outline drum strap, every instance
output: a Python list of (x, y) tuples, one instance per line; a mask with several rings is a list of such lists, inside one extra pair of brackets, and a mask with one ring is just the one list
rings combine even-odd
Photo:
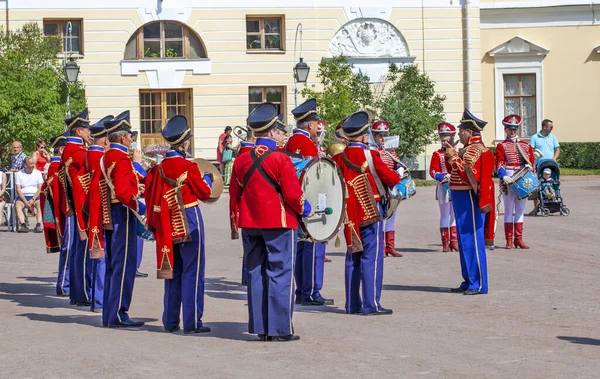
[(370, 150), (366, 149), (365, 151), (364, 149), (365, 156), (375, 183), (382, 200), (387, 192), (380, 179), (375, 168)]
[(266, 180), (269, 185), (279, 193), (281, 193), (281, 188), (278, 183), (269, 176), (266, 172), (262, 166), (262, 161), (269, 155), (275, 151), (271, 150), (268, 150), (260, 156), (256, 157), (254, 149), (250, 154), (253, 164), (246, 173), (244, 177), (243, 186), (245, 188), (255, 170), (258, 170), (262, 177)]
[(529, 159), (522, 149), (517, 140), (515, 143), (515, 144), (518, 151), (523, 158), (527, 164), (531, 166), (531, 163)]

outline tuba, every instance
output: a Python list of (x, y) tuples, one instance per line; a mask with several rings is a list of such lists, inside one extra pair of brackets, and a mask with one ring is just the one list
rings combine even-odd
[(334, 136), (334, 141), (330, 143), (326, 150), (327, 156), (332, 157), (339, 154), (343, 152), (347, 146), (348, 138), (345, 136), (341, 127), (343, 123), (347, 120), (349, 116), (347, 116), (339, 122), (333, 132)]
[(197, 158), (192, 161), (197, 164), (201, 173), (203, 174), (210, 173), (213, 175), (213, 180), (210, 198), (203, 202), (210, 204), (217, 202), (222, 194), (224, 189), (224, 184), (223, 179), (219, 171), (212, 163), (207, 160), (201, 158)]

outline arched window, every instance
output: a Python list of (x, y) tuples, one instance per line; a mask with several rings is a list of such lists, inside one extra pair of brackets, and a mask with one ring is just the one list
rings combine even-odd
[(201, 40), (192, 29), (180, 23), (171, 21), (155, 21), (147, 24), (138, 29), (129, 40), (126, 46), (124, 57), (127, 60), (144, 59), (186, 59), (205, 58), (207, 57), (205, 48)]

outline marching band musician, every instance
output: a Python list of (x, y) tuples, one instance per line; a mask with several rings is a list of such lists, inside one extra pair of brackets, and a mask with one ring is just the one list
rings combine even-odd
[(449, 143), (454, 150), (454, 138), (456, 133), (456, 129), (451, 123), (443, 122), (438, 125), (438, 133), (442, 147), (433, 153), (430, 164), (430, 176), (438, 182), (436, 189), (436, 201), (437, 199), (440, 212), (440, 231), (442, 242), (443, 252), (454, 251), (459, 251), (457, 236), (456, 223), (450, 195), (449, 186), (451, 167), (445, 157), (445, 144)]
[(204, 224), (199, 204), (210, 197), (213, 177), (211, 173), (201, 173), (197, 164), (184, 158), (189, 147), (192, 134), (186, 118), (180, 114), (170, 119), (163, 129), (162, 136), (171, 147), (162, 162), (151, 169), (146, 179), (147, 187), (145, 197), (148, 210), (147, 222), (149, 229), (155, 234), (158, 266), (157, 277), (164, 280), (164, 310), (162, 320), (164, 328), (168, 333), (180, 330), (180, 313), (183, 308), (183, 328), (185, 334), (211, 332), (210, 328), (203, 325), (205, 269), (205, 241)]
[[(59, 256), (56, 292), (57, 296), (68, 296), (70, 288), (70, 269), (69, 264), (73, 238), (73, 221), (72, 216), (64, 218), (60, 211), (62, 190), (58, 176), (58, 172), (61, 160), (61, 156), (67, 141), (67, 133), (50, 138), (50, 145), (53, 150), (53, 157), (51, 157), (47, 173), (47, 178), (41, 189), (42, 190), (40, 198), (41, 204), (41, 208), (45, 213), (48, 209), (52, 211), (52, 215), (44, 214), (44, 220), (51, 217), (55, 220), (53, 224), (44, 224), (44, 232), (46, 240), (47, 252), (55, 252), (58, 247)], [(50, 201), (49, 207), (44, 206), (46, 201)]]
[(132, 134), (129, 111), (125, 111), (116, 117), (104, 123), (110, 146), (100, 161), (100, 171), (102, 175), (100, 181), (100, 188), (104, 193), (101, 206), (104, 232), (105, 236), (105, 260), (106, 272), (104, 286), (104, 294), (102, 316), (102, 322), (105, 327), (136, 327), (143, 326), (143, 322), (130, 319), (127, 313), (131, 302), (135, 277), (137, 256), (136, 237), (137, 224), (136, 215), (145, 215), (146, 207), (139, 199), (143, 188), (135, 172), (146, 175), (140, 164), (142, 156), (138, 150), (134, 151), (131, 159), (128, 152), (132, 142)]
[[(373, 137), (377, 144), (377, 149), (383, 162), (391, 169), (398, 172), (402, 178), (402, 176), (405, 170), (405, 166), (400, 163), (398, 155), (395, 151), (389, 152), (384, 148), (384, 143), (385, 139), (389, 134), (389, 123), (386, 121), (380, 120), (374, 122), (372, 129)], [(396, 210), (386, 220), (382, 220), (385, 239), (385, 256), (400, 257), (404, 256), (400, 253), (395, 250), (395, 228)]]
[[(518, 129), (521, 124), (521, 117), (517, 115), (508, 115), (502, 120), (507, 137), (504, 141), (498, 144), (496, 148), (496, 161), (498, 177), (503, 183), (502, 187), (504, 207), (504, 221), (506, 244), (506, 249), (511, 249), (514, 247), (525, 249), (530, 249), (523, 241), (523, 232), (524, 210), (527, 202), (527, 198), (521, 199), (517, 199), (515, 193), (507, 187), (513, 183), (512, 175), (525, 167), (533, 172), (532, 162), (534, 162), (534, 155), (532, 147), (528, 142), (518, 140)], [(513, 232), (514, 234), (514, 245), (513, 242)]]
[(107, 132), (104, 127), (104, 123), (114, 118), (114, 115), (108, 115), (90, 127), (90, 136), (93, 138), (92, 145), (88, 147), (85, 163), (85, 170), (90, 178), (90, 183), (88, 195), (85, 207), (88, 217), (88, 248), (90, 252), (90, 258), (92, 262), (92, 285), (91, 308), (91, 312), (101, 312), (103, 303), (104, 291), (104, 283), (106, 270), (105, 265), (104, 252), (102, 251), (101, 258), (94, 255), (94, 242), (99, 243), (103, 251), (104, 246), (102, 229), (102, 224), (97, 222), (95, 224), (92, 220), (95, 216), (100, 222), (100, 198), (92, 195), (93, 192), (98, 192), (99, 186), (100, 175), (96, 175), (96, 171), (100, 174), (100, 161), (109, 145), (107, 137)]
[(238, 152), (238, 156), (239, 156), (254, 149), (255, 145), (256, 138), (254, 136), (251, 130), (248, 130), (245, 140), (241, 142), (239, 151)]
[[(342, 125), (342, 130), (349, 140), (348, 147), (342, 152), (332, 157), (341, 171), (348, 189), (345, 228), (345, 235), (347, 246), (345, 277), (346, 300), (345, 309), (347, 314), (393, 314), (392, 310), (383, 308), (380, 303), (383, 278), (384, 246), (383, 242), (381, 197), (375, 181), (374, 175), (378, 176), (385, 185), (392, 187), (399, 183), (401, 178), (398, 172), (391, 170), (381, 159), (379, 152), (367, 148), (372, 120), (367, 112), (359, 111), (346, 118)], [(359, 291), (362, 282), (362, 297)]]
[(262, 341), (291, 341), (300, 339), (294, 332), (292, 318), (294, 303), (294, 269), (298, 222), (298, 215), (307, 217), (313, 214), (310, 204), (304, 198), (302, 190), (290, 157), (277, 151), (277, 146), (285, 137), (286, 127), (279, 119), (276, 105), (269, 103), (262, 103), (249, 116), (247, 122), (257, 138), (256, 149), (235, 159), (230, 188), (230, 213), (233, 239), (239, 238), (237, 228), (242, 228), (242, 235), (245, 267), (248, 273), (248, 283), (247, 287), (249, 319), (249, 333), (258, 335)]
[(467, 295), (486, 294), (488, 290), (486, 252), (484, 240), (484, 214), (491, 211), (494, 199), (491, 190), (493, 186), (492, 176), (494, 163), (494, 154), (482, 144), (481, 133), (487, 122), (478, 119), (465, 108), (459, 129), (459, 138), (464, 147), (459, 154), (449, 142), (445, 142), (445, 156), (451, 168), (450, 186), (451, 198), (456, 220), (462, 276), (464, 280), (458, 288), (454, 288), (450, 291)]
[[(307, 305), (333, 305), (335, 301), (323, 297), (320, 293), (323, 284), (326, 244), (303, 239), (297, 242), (296, 268), (294, 273), (296, 280), (296, 304)], [(317, 103), (315, 99), (309, 99), (291, 111), (297, 123), (297, 127), (285, 146), (286, 152), (298, 154), (305, 158), (315, 158), (319, 156), (319, 149), (315, 143), (318, 127)], [(302, 232), (300, 237), (304, 237)]]
[(89, 183), (85, 170), (86, 145), (88, 145), (90, 140), (88, 109), (86, 108), (80, 114), (64, 121), (70, 134), (61, 157), (61, 165), (59, 169), (60, 182), (64, 187), (64, 199), (62, 203), (62, 213), (66, 216), (74, 215), (74, 226), (70, 271), (70, 304), (80, 306), (90, 306), (92, 284), (91, 279), (91, 262), (87, 245), (87, 218), (84, 214), (83, 207), (87, 194)]

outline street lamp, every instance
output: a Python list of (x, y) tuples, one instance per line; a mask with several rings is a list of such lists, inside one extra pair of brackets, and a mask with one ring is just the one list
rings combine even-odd
[(72, 83), (76, 82), (80, 71), (80, 68), (75, 61), (70, 61), (66, 63), (64, 67), (64, 71), (67, 83)]
[[(293, 68), (294, 86), (294, 94), (295, 106), (298, 106), (297, 96), (298, 92), (297, 87), (297, 83), (306, 83), (310, 70), (310, 68), (307, 63), (304, 62), (302, 56)], [(300, 55), (302, 55), (302, 25), (303, 24), (299, 23), (296, 30), (294, 48), (294, 63), (296, 60), (296, 46), (298, 37), (298, 33), (300, 33)]]
[(310, 67), (304, 62), (302, 57), (300, 57), (298, 62), (295, 66), (293, 70), (294, 72), (294, 76), (297, 82), (301, 83), (305, 83), (307, 80), (310, 71)]
[(71, 117), (70, 106), (70, 83), (73, 83), (77, 81), (78, 76), (80, 69), (76, 62), (72, 61), (67, 62), (67, 55), (71, 54), (72, 48), (72, 26), (71, 22), (67, 22), (67, 37), (66, 42), (64, 46), (63, 56), (64, 72), (67, 84), (67, 106), (66, 117), (67, 119)]

